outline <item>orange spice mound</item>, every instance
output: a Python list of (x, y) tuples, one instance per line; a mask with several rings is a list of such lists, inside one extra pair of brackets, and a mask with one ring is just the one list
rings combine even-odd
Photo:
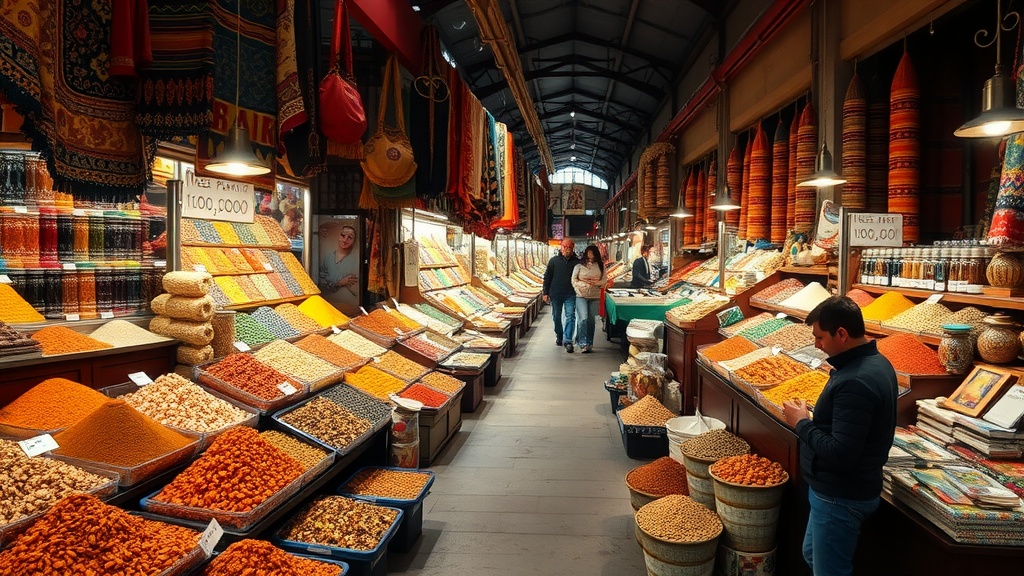
[(896, 333), (876, 341), (878, 351), (889, 360), (895, 371), (915, 375), (937, 375), (946, 374), (946, 371), (939, 360), (937, 352), (918, 340), (915, 336), (905, 333)]
[(26, 301), (9, 285), (0, 283), (0, 321), (12, 324), (42, 322), (46, 319)]
[(246, 539), (233, 543), (209, 563), (202, 572), (202, 576), (235, 576), (241, 574), (273, 574), (277, 576), (338, 576), (341, 572), (341, 566), (295, 556), (265, 541), (250, 539)]
[(48, 326), (36, 332), (32, 337), (41, 344), (43, 356), (47, 356), (111, 348), (112, 345), (99, 341), (70, 329), (62, 326)]
[(78, 423), (55, 435), (54, 439), (60, 447), (54, 453), (77, 458), (120, 466), (136, 466), (184, 447), (194, 441), (190, 438), (168, 428), (139, 412), (122, 400), (109, 400)]
[(636, 490), (656, 496), (665, 496), (671, 494), (689, 495), (685, 467), (670, 457), (666, 456), (632, 470), (626, 477), (627, 484)]
[(5, 407), (0, 410), (0, 423), (26, 428), (45, 430), (63, 429), (80, 421), (109, 400), (106, 396), (81, 384), (62, 378), (53, 378), (44, 381), (31, 388)]
[(741, 336), (734, 336), (723, 341), (703, 349), (702, 352), (707, 359), (713, 362), (718, 362), (730, 360), (740, 357), (759, 348), (758, 346), (746, 338)]

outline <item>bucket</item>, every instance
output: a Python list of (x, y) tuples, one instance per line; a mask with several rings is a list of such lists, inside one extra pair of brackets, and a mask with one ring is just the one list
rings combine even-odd
[(637, 511), (644, 505), (662, 497), (657, 495), (651, 494), (637, 490), (629, 485), (627, 481), (626, 485), (630, 494), (630, 500), (632, 508)]
[(692, 543), (672, 542), (659, 539), (646, 534), (634, 520), (635, 536), (644, 553), (645, 563), (649, 576), (713, 576), (715, 563), (715, 559), (720, 533), (708, 541)]
[(678, 462), (684, 464), (680, 446), (685, 441), (707, 431), (717, 429), (725, 429), (725, 424), (718, 419), (702, 416), (698, 414), (690, 416), (682, 416), (670, 419), (665, 423), (669, 446), (669, 456)]
[(776, 564), (776, 548), (766, 552), (753, 553), (736, 551), (722, 544), (718, 549), (714, 572), (718, 576), (774, 576)]
[(724, 526), (723, 544), (737, 551), (747, 553), (766, 553), (776, 548), (776, 531), (780, 513), (780, 505), (788, 478), (778, 484), (771, 486), (754, 486), (731, 483), (719, 479), (709, 472), (712, 478), (717, 511)]
[(709, 468), (716, 460), (697, 459), (682, 453), (683, 463), (685, 467), (690, 498), (716, 512), (716, 502), (714, 485), (709, 472)]

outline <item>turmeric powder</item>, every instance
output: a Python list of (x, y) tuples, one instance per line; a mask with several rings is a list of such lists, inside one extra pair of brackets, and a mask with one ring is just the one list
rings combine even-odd
[(59, 447), (54, 453), (90, 461), (128, 467), (139, 465), (189, 445), (195, 440), (160, 424), (136, 410), (122, 400), (109, 400), (79, 422), (53, 436)]

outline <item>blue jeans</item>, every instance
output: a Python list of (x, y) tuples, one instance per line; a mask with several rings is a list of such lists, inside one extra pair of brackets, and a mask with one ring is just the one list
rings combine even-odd
[(561, 342), (566, 345), (573, 343), (575, 324), (575, 316), (576, 296), (571, 296), (560, 299), (550, 295), (550, 298), (556, 340)]
[(594, 338), (596, 318), (599, 310), (599, 300), (595, 299), (591, 300), (577, 296), (575, 304), (576, 308), (577, 332), (577, 341), (580, 346), (592, 346)]
[(808, 497), (810, 505), (810, 513), (803, 543), (803, 555), (814, 576), (840, 576), (853, 574), (853, 559), (863, 521), (879, 507), (880, 498), (876, 497), (870, 500), (850, 500), (817, 494), (808, 486)]

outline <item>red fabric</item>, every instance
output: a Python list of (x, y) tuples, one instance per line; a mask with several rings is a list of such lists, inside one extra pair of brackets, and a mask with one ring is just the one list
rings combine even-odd
[(137, 76), (137, 69), (153, 62), (152, 50), (150, 36), (147, 0), (112, 0), (111, 9), (111, 41), (108, 72), (110, 76)]

